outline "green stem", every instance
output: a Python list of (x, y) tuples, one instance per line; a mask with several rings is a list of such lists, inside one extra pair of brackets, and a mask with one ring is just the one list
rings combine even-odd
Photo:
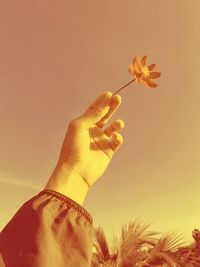
[(115, 92), (112, 94), (115, 95), (116, 94), (126, 87), (130, 84), (136, 80), (134, 79), (132, 80), (119, 89)]

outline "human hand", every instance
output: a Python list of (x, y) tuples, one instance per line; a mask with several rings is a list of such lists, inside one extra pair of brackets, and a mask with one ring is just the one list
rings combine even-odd
[(58, 162), (62, 167), (71, 169), (76, 173), (90, 186), (95, 183), (98, 178), (104, 173), (113, 156), (119, 148), (123, 142), (123, 136), (117, 132), (125, 126), (123, 120), (116, 120), (111, 123), (104, 129), (102, 128), (108, 121), (120, 105), (121, 103), (121, 95), (113, 95), (109, 90), (107, 94), (103, 94), (98, 97), (81, 116), (72, 120), (69, 124), (67, 132), (63, 142)]

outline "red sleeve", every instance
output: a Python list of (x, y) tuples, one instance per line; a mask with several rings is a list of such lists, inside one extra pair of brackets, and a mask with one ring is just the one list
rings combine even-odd
[(0, 234), (0, 267), (91, 267), (92, 249), (93, 221), (91, 215), (80, 205), (71, 199), (53, 190), (44, 190), (28, 201), (19, 209), (15, 215), (2, 231)]

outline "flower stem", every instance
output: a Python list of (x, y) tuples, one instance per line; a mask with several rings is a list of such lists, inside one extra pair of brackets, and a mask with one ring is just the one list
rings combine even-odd
[(136, 80), (134, 79), (132, 80), (119, 89), (115, 92), (112, 94), (115, 95), (116, 94), (126, 87), (130, 84)]

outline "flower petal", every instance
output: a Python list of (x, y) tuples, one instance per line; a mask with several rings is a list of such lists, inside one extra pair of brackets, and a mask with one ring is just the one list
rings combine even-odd
[(143, 66), (141, 62), (141, 60), (139, 60), (138, 65), (138, 72), (142, 74), (142, 71), (144, 67)]
[(134, 75), (138, 78), (140, 78), (142, 75), (142, 73), (140, 73), (135, 70), (134, 71)]
[(143, 76), (142, 76), (140, 80), (140, 83), (146, 86), (148, 86), (147, 82), (148, 78)]
[(150, 72), (149, 78), (151, 79), (155, 79), (161, 76), (161, 72)]
[(137, 55), (133, 60), (133, 68), (137, 71), (139, 72), (139, 69), (140, 59)]
[(144, 57), (143, 55), (143, 59), (142, 57), (141, 63), (143, 67), (147, 65), (147, 55), (145, 55)]
[(136, 82), (139, 83), (140, 83), (141, 79), (141, 77), (138, 77), (135, 75)]
[(134, 75), (134, 69), (133, 64), (130, 64), (128, 68), (129, 73), (133, 75)]
[(146, 80), (148, 87), (155, 88), (158, 86), (158, 85), (149, 79)]
[(153, 70), (155, 68), (156, 64), (152, 64), (148, 66), (149, 71)]

